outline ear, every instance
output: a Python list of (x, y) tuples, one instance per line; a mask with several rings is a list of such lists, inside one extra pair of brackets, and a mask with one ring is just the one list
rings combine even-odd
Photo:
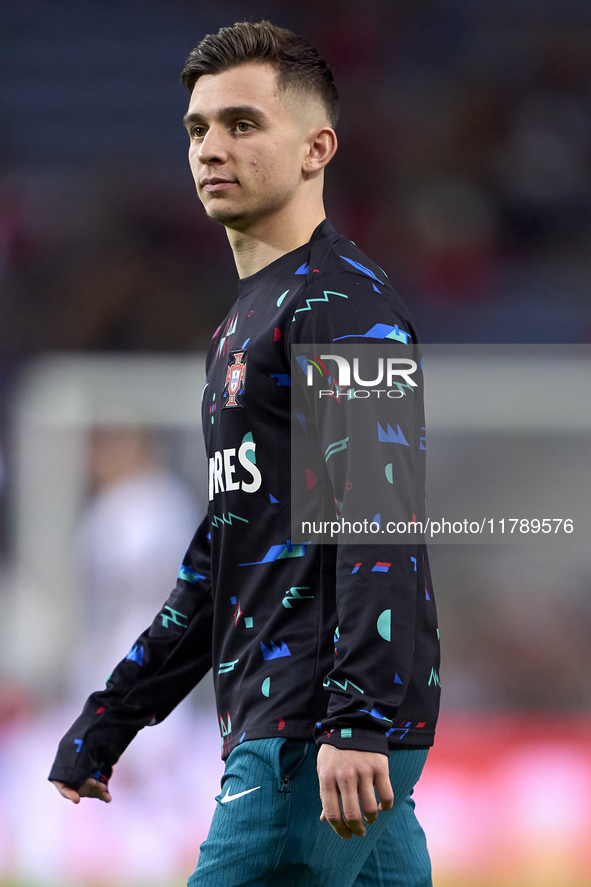
[(302, 167), (304, 174), (312, 175), (323, 169), (330, 161), (336, 152), (338, 145), (336, 134), (332, 128), (325, 126), (313, 131), (308, 142), (308, 151), (303, 160)]

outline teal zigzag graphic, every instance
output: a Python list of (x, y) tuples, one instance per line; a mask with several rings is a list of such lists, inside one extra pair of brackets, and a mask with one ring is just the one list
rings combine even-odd
[(219, 716), (221, 733), (222, 737), (226, 737), (231, 734), (232, 728), (231, 720), (229, 712), (227, 712), (227, 721), (225, 722), (220, 713)]
[(164, 605), (163, 610), (168, 611), (168, 613), (162, 612), (161, 614), (162, 626), (167, 630), (170, 622), (182, 628), (187, 628), (187, 616), (179, 611), (174, 609), (168, 605)]
[(348, 299), (348, 295), (332, 291), (324, 291), (323, 297), (310, 298), (306, 299), (307, 306), (296, 309), (292, 318), (292, 323), (296, 318), (296, 314), (300, 312), (311, 311), (311, 303), (316, 302), (329, 302), (329, 295), (332, 295), (342, 297)]
[(334, 442), (327, 447), (325, 453), (325, 459), (327, 463), (330, 457), (336, 453), (347, 448), (349, 437), (348, 437), (341, 440)]
[(345, 691), (346, 691), (350, 685), (363, 694), (364, 692), (360, 687), (349, 680), (345, 679), (344, 683), (341, 683), (332, 678), (326, 677), (323, 683), (323, 687), (328, 688), (332, 684), (336, 685), (336, 686)]
[(212, 527), (216, 528), (223, 524), (227, 524), (232, 525), (232, 518), (243, 522), (248, 523), (249, 521), (230, 512), (228, 512), (228, 517), (224, 514), (220, 517), (214, 515), (211, 523)]
[(238, 663), (239, 659), (235, 659), (237, 660), (227, 662), (223, 662), (219, 663), (218, 675), (221, 674), (226, 673), (233, 670), (236, 664)]
[(283, 598), (282, 603), (285, 608), (293, 608), (293, 601), (298, 600), (314, 599), (314, 595), (305, 596), (300, 594), (300, 591), (309, 590), (309, 587), (290, 587)]
[(411, 391), (409, 392), (414, 393), (413, 387), (406, 383), (397, 381), (394, 381), (393, 384), (400, 391), (404, 394), (406, 390)]

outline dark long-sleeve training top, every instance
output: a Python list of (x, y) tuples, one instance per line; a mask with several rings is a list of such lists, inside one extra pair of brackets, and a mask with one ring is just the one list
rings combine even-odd
[[(308, 383), (306, 357), (291, 362), (291, 345), (310, 345), (316, 373), (322, 345), (378, 343), (396, 358), (419, 357), (417, 337), (409, 312), (381, 269), (324, 220), (307, 243), (239, 282), (239, 297), (211, 340), (202, 399), (202, 419), (208, 463), (209, 508), (186, 553), (175, 587), (149, 628), (138, 638), (107, 680), (106, 688), (91, 694), (80, 716), (62, 740), (50, 776), (77, 787), (90, 775), (107, 780), (116, 761), (140, 728), (161, 721), (213, 666), (223, 758), (240, 742), (273, 736), (327, 742), (338, 747), (386, 753), (392, 747), (424, 747), (432, 745), (439, 704), (439, 636), (426, 548), (422, 542), (324, 544), (312, 541), (291, 542), (292, 481), (304, 500), (321, 488), (331, 490), (336, 517), (345, 520), (369, 502), (366, 517), (381, 529), (391, 498), (398, 514), (411, 521), (423, 513), (425, 440), (421, 368), (412, 377), (392, 376), (385, 422), (367, 423), (354, 389), (339, 387), (337, 372), (326, 376), (322, 398)], [(291, 469), (292, 446), (302, 445), (303, 463)]]

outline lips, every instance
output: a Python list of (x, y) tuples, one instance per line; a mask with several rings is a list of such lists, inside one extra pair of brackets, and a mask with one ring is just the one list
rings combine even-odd
[(234, 180), (229, 180), (218, 177), (208, 177), (203, 179), (201, 184), (202, 188), (205, 192), (213, 192), (225, 190), (238, 183)]

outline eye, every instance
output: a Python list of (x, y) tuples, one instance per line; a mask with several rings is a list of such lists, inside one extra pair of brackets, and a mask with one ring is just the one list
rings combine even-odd
[(238, 121), (236, 124), (236, 128), (238, 132), (243, 133), (247, 132), (253, 128), (252, 124), (247, 121)]
[(203, 137), (205, 133), (205, 127), (202, 125), (195, 125), (190, 128), (190, 137), (193, 139), (198, 139)]

